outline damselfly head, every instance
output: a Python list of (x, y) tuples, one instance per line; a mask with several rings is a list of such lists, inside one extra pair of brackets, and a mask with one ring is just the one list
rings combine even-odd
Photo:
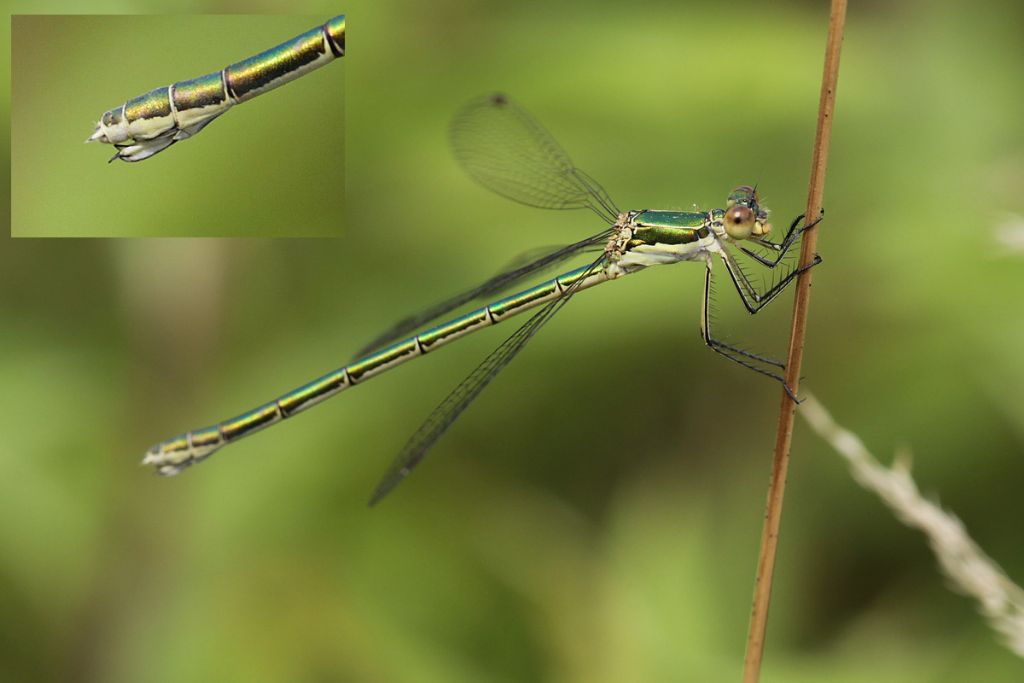
[(758, 203), (756, 188), (749, 186), (738, 186), (729, 196), (727, 200), (727, 207), (723, 221), (725, 231), (730, 238), (737, 240), (742, 240), (753, 236), (760, 237), (768, 234), (772, 228), (768, 220), (768, 210)]

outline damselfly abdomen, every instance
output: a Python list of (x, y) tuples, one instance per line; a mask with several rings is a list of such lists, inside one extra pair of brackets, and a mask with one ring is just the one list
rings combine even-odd
[(155, 89), (103, 114), (87, 142), (96, 141), (114, 145), (119, 151), (109, 160), (119, 159), (129, 162), (144, 160), (164, 150), (176, 142), (193, 136), (235, 104), (245, 102), (331, 62), (345, 53), (345, 16), (342, 15), (279, 45), (215, 72)]

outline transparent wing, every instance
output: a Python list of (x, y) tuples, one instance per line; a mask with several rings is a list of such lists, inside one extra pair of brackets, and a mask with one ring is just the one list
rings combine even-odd
[(608, 223), (614, 223), (620, 212), (602, 187), (588, 175), (576, 168), (564, 150), (540, 124), (505, 95), (495, 94), (472, 101), (458, 113), (451, 124), (450, 135), (455, 157), (472, 178), (490, 190), (524, 204), (541, 208), (560, 209), (589, 208)]
[(425, 310), (402, 319), (387, 330), (379, 335), (357, 352), (356, 359), (360, 358), (396, 340), (404, 338), (430, 322), (472, 301), (486, 297), (492, 297), (508, 289), (537, 272), (563, 262), (572, 256), (590, 249), (603, 247), (612, 232), (608, 230), (579, 242), (555, 249), (525, 264), (519, 264), (493, 277), (476, 287), (439, 303)]
[(544, 324), (567, 303), (590, 274), (602, 267), (605, 259), (604, 254), (589, 266), (589, 270), (560, 296), (545, 305), (509, 337), (458, 385), (431, 414), (407, 443), (379, 484), (370, 500), (370, 505), (376, 504), (398, 485), (423, 459), (436, 442), (479, 394), (511, 361)]

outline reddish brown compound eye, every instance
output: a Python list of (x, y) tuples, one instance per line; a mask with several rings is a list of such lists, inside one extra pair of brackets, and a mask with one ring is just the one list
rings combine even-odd
[(733, 223), (743, 223), (751, 221), (754, 219), (754, 212), (748, 207), (740, 205), (731, 208), (727, 213), (726, 219)]
[(743, 205), (736, 205), (727, 209), (724, 219), (724, 225), (726, 232), (730, 238), (740, 240), (748, 238), (751, 234), (754, 228), (755, 222), (755, 215), (752, 209)]

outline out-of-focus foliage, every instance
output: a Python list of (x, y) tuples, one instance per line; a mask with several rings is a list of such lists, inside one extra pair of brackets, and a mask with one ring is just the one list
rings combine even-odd
[[(345, 72), (347, 211), (343, 240), (5, 240), (0, 262), (0, 679), (23, 681), (580, 681), (719, 681), (739, 678), (779, 387), (704, 350), (697, 335), (700, 266), (656, 269), (579, 295), (468, 411), (416, 473), (375, 510), (364, 507), (375, 482), (421, 418), (512, 329), (484, 331), (228, 449), (174, 480), (160, 479), (135, 465), (152, 441), (235, 414), (347, 360), (357, 347), (396, 319), (487, 277), (523, 250), (583, 238), (602, 229), (588, 214), (532, 210), (487, 193), (463, 176), (447, 152), (446, 123), (463, 101), (496, 88), (512, 93), (625, 208), (716, 207), (733, 185), (757, 182), (779, 226), (803, 210), (828, 12), (822, 3), (571, 3), (359, 0), (350, 6), (304, 2), (292, 12), (349, 15)], [(1024, 313), (1020, 304), (1024, 258), (1003, 254), (994, 233), (1006, 214), (1023, 214), (1024, 144), (1020, 3), (857, 3), (850, 9), (838, 101), (805, 367), (806, 385), (877, 453), (910, 444), (918, 483), (961, 517), (981, 545), (1019, 581), (1024, 575), (1019, 529), (1024, 464)], [(967, 600), (948, 591), (923, 542), (856, 486), (830, 449), (801, 428), (795, 439), (764, 681), (1014, 681), (1023, 665), (994, 639)], [(754, 320), (738, 309), (725, 282), (718, 287), (723, 323), (737, 339), (778, 354), (785, 345), (788, 296)], [(112, 170), (80, 141), (100, 109), (54, 92), (58, 106), (82, 108), (67, 157), (43, 159), (125, 179), (160, 161)], [(271, 11), (277, 4), (135, 2), (97, 8), (121, 13)], [(336, 127), (338, 114), (310, 104), (301, 128)], [(50, 58), (81, 68), (93, 55), (49, 43)], [(118, 63), (83, 71), (98, 88), (117, 80)], [(146, 200), (171, 212), (182, 198), (156, 193)], [(38, 201), (61, 202), (63, 189), (40, 184)], [(54, 3), (13, 12), (80, 11)], [(245, 168), (274, 177), (286, 168)]]

